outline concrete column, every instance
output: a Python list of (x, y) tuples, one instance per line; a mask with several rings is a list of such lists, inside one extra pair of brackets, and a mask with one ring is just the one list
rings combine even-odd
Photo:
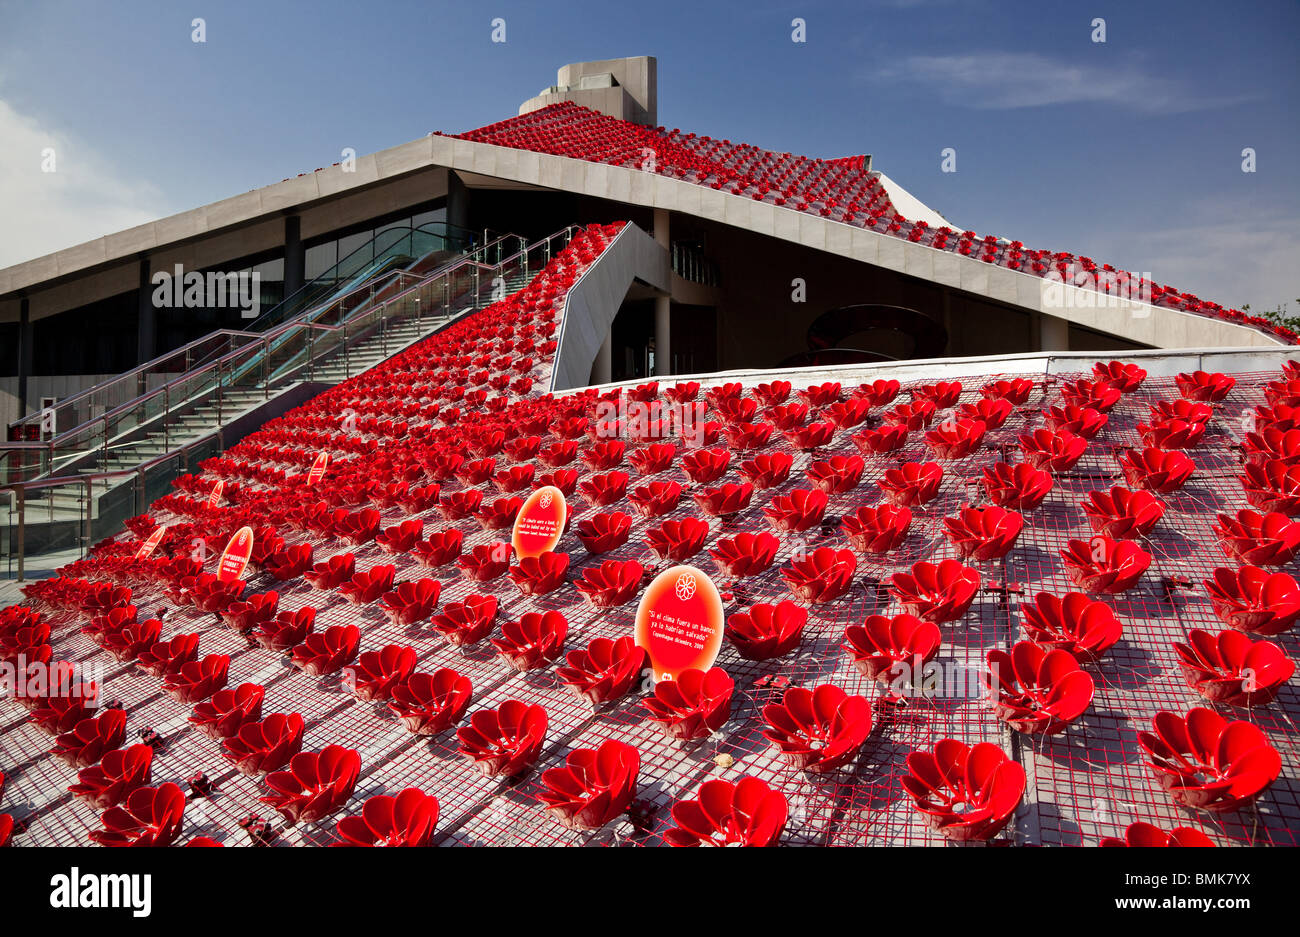
[(469, 191), (456, 172), (448, 170), (448, 184), (446, 200), (446, 223), (465, 229), (469, 227)]
[(18, 388), (19, 400), (17, 417), (21, 418), (26, 415), (28, 404), (28, 387), (33, 365), (33, 328), (30, 317), (29, 299), (24, 296), (20, 302), (20, 311), (18, 341)]
[(654, 235), (656, 242), (666, 250), (670, 249), (670, 232), (669, 213), (667, 209), (657, 208), (654, 211)]
[(138, 326), (137, 364), (152, 360), (157, 354), (157, 312), (152, 299), (153, 286), (150, 280), (151, 274), (151, 266), (149, 258), (145, 257), (140, 259), (139, 270)]
[(655, 296), (655, 376), (666, 376), (672, 374), (671, 353), (671, 317), (670, 296)]
[(606, 384), (612, 381), (612, 331), (607, 330), (604, 340), (597, 353), (593, 368), (593, 384)]
[(1042, 312), (1040, 316), (1040, 332), (1039, 345), (1040, 351), (1069, 351), (1068, 321)]
[(286, 298), (301, 288), (305, 281), (305, 250), (301, 237), (300, 217), (296, 215), (287, 215), (285, 221), (284, 295)]

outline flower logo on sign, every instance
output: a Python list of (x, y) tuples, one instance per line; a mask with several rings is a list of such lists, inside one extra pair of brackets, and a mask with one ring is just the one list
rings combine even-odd
[(539, 501), (541, 508), (545, 509), (549, 508), (552, 502), (552, 495), (548, 492), (543, 492), (540, 497)]
[(675, 586), (675, 591), (678, 598), (683, 601), (689, 601), (695, 594), (697, 586), (695, 577), (690, 573), (683, 573), (677, 580)]

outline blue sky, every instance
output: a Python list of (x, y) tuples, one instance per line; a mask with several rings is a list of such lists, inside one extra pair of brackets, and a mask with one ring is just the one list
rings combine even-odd
[[(0, 266), (333, 163), (345, 146), (364, 154), (434, 131), (459, 132), (514, 114), (520, 102), (554, 81), (556, 67), (571, 61), (651, 53), (659, 60), (659, 119), (665, 125), (813, 156), (873, 153), (876, 166), (959, 226), (1111, 262), (1226, 304), (1300, 311), (1300, 3), (1084, 2), (993, 3), (980, 0), (883, 0), (872, 2), (621, 3), (617, 2), (291, 2), (0, 0)], [(40, 173), (40, 150), (55, 147), (57, 172)], [(491, 19), (506, 19), (507, 42), (491, 43)], [(956, 150), (957, 173), (939, 171), (944, 147)], [(807, 43), (790, 41), (795, 16), (807, 22)], [(191, 42), (192, 18), (206, 20), (206, 43)], [(1256, 150), (1257, 172), (1241, 172), (1244, 147)], [(1106, 43), (1090, 41), (1096, 17), (1106, 19)]]

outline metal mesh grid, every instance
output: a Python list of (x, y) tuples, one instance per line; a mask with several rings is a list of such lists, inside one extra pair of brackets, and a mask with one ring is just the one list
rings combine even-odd
[[(1059, 402), (1059, 389), (1049, 380), (969, 457), (943, 463), (945, 478), (938, 498), (916, 510), (907, 541), (884, 557), (860, 557), (853, 589), (838, 601), (812, 607), (801, 647), (783, 659), (746, 662), (725, 642), (717, 662), (737, 683), (731, 717), (715, 736), (691, 743), (670, 742), (643, 716), (644, 689), (595, 711), (559, 681), (553, 667), (519, 675), (495, 655), (489, 642), (458, 650), (425, 623), (411, 629), (390, 624), (375, 605), (357, 607), (302, 582), (275, 583), (265, 573), (251, 578), (247, 594), (277, 589), (282, 610), (318, 607), (317, 630), (345, 623), (360, 627), (362, 652), (396, 642), (416, 649), (422, 673), (449, 666), (473, 682), (471, 711), (514, 699), (545, 706), (550, 727), (537, 765), (518, 780), (485, 778), (457, 753), (454, 731), (431, 738), (412, 737), (383, 704), (357, 701), (337, 676), (311, 677), (219, 624), (216, 616), (175, 608), (158, 592), (136, 591), (142, 618), (166, 607), (165, 635), (200, 632), (201, 654), (230, 654), (230, 686), (252, 681), (266, 686), (264, 713), (299, 712), (305, 719), (304, 751), (340, 743), (361, 753), (362, 776), (346, 814), (374, 794), (418, 786), (441, 802), (436, 842), (447, 844), (654, 845), (672, 825), (669, 808), (711, 778), (758, 777), (785, 795), (792, 811), (783, 841), (790, 844), (939, 844), (945, 840), (927, 829), (900, 785), (907, 755), (946, 737), (997, 744), (1027, 767), (1029, 788), (1002, 840), (1018, 844), (1091, 844), (1137, 820), (1202, 828), (1220, 843), (1295, 844), (1300, 835), (1295, 681), (1270, 706), (1221, 712), (1258, 723), (1284, 759), (1283, 775), (1255, 804), (1225, 815), (1196, 814), (1176, 807), (1156, 784), (1135, 740), (1157, 711), (1209, 705), (1183, 683), (1171, 645), (1193, 628), (1222, 629), (1199, 583), (1225, 564), (1210, 527), (1214, 514), (1246, 505), (1235, 474), (1239, 459), (1231, 433), (1243, 410), (1262, 401), (1262, 375), (1238, 375), (1237, 389), (1217, 410), (1206, 440), (1190, 453), (1199, 467), (1184, 491), (1165, 497), (1169, 510), (1148, 541), (1153, 567), (1131, 591), (1106, 599), (1125, 623), (1124, 638), (1099, 663), (1087, 666), (1098, 684), (1093, 705), (1062, 735), (1046, 738), (1015, 734), (996, 719), (982, 701), (966, 693), (913, 697), (905, 707), (877, 711), (872, 735), (850, 765), (820, 777), (787, 766), (763, 736), (762, 706), (780, 700), (784, 686), (827, 683), (876, 700), (882, 690), (855, 670), (841, 646), (845, 627), (875, 613), (898, 613), (883, 584), (914, 562), (957, 556), (942, 532), (942, 519), (983, 498), (980, 471), (995, 458), (1017, 459), (1016, 436), (1041, 424), (1038, 408)], [(946, 674), (982, 672), (986, 651), (1020, 640), (1019, 607), (1040, 591), (1072, 591), (1058, 552), (1068, 539), (1092, 536), (1077, 502), (1090, 490), (1121, 483), (1113, 451), (1139, 442), (1136, 428), (1151, 402), (1178, 396), (1171, 380), (1154, 378), (1123, 399), (1074, 471), (1062, 473), (1041, 509), (1025, 513), (1025, 530), (1006, 559), (981, 566), (984, 586), (967, 615), (943, 627), (938, 663)], [(213, 796), (190, 801), (183, 838), (204, 834), (235, 846), (251, 841), (239, 822), (252, 814), (276, 821), (259, 780), (243, 776), (221, 758), (218, 744), (185, 725), (190, 709), (162, 693), (156, 680), (131, 665), (109, 664), (103, 672), (104, 699), (120, 701), (128, 713), (128, 745), (147, 727), (164, 737), (154, 762), (153, 783), (185, 780), (201, 770), (216, 784)], [(26, 843), (82, 844), (99, 823), (95, 812), (65, 793), (77, 772), (45, 755), (51, 743), (12, 702), (0, 703), (0, 766), (9, 776), (5, 808), (27, 823)], [(635, 746), (641, 753), (635, 824), (625, 816), (594, 833), (572, 832), (550, 818), (537, 798), (544, 770), (562, 764), (567, 752), (613, 738)], [(540, 599), (521, 596), (505, 576), (484, 584), (453, 578), (454, 566), (426, 571), (409, 556), (388, 556), (373, 543), (352, 549), (358, 570), (396, 562), (398, 582), (431, 576), (443, 582), (440, 608), (476, 592), (500, 598), (499, 623), (528, 611), (559, 610), (570, 623), (565, 651), (631, 632), (635, 602), (610, 610), (591, 609), (569, 585)], [(751, 506), (725, 523), (712, 518), (704, 550), (690, 561), (708, 568), (707, 550), (722, 536), (767, 528), (761, 509), (776, 495), (809, 486), (803, 472), (813, 460), (857, 451), (843, 430), (831, 444), (811, 454), (793, 451), (777, 433), (767, 448), (795, 458), (788, 482), (755, 494)], [(670, 518), (697, 515), (679, 458), (654, 480), (677, 480), (685, 488), (678, 508), (665, 518), (636, 518), (627, 544), (600, 557), (589, 557), (571, 529), (556, 549), (571, 554), (570, 581), (607, 559), (634, 559), (663, 569), (643, 543), (644, 532)], [(727, 612), (790, 598), (779, 573), (795, 549), (849, 545), (833, 521), (800, 537), (786, 537), (776, 561), (765, 573), (731, 585)], [(828, 518), (880, 500), (874, 481), (901, 461), (929, 461), (919, 431), (895, 454), (867, 458), (867, 471), (854, 491), (832, 497)], [(109, 660), (68, 615), (55, 619), (55, 655), (87, 663)], [(482, 531), (473, 519), (447, 523), (433, 510), (423, 513), (426, 534), (455, 525), (465, 534), (464, 550), (503, 538), (501, 531)], [(333, 840), (333, 818), (301, 828), (277, 826), (277, 844), (321, 844)], [(318, 563), (349, 548), (282, 530), (290, 542), (312, 542)], [(572, 521), (629, 504), (593, 509), (574, 496)], [(1273, 638), (1294, 658), (1298, 640), (1294, 633)], [(396, 508), (383, 511), (382, 528), (409, 518)], [(739, 481), (737, 452), (721, 482)], [(973, 384), (961, 395), (964, 403), (979, 398)], [(453, 480), (442, 485), (446, 494), (466, 487)], [(575, 461), (580, 481), (594, 474)], [(1192, 583), (1167, 588), (1174, 576)]]

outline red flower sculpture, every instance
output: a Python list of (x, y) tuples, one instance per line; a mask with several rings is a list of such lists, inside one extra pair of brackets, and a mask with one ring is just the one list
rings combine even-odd
[(1219, 539), (1219, 543), (1226, 556), (1243, 564), (1257, 566), (1284, 566), (1293, 560), (1300, 548), (1300, 523), (1293, 522), (1286, 515), (1279, 512), (1263, 514), (1243, 508), (1235, 516), (1219, 513), (1214, 529)]
[(500, 530), (511, 526), (523, 504), (523, 499), (516, 497), (500, 497), (482, 506), (475, 514), (480, 526), (485, 530)]
[(965, 404), (958, 408), (957, 415), (960, 421), (979, 421), (984, 423), (987, 431), (993, 431), (1003, 426), (1013, 409), (1013, 405), (1010, 400), (982, 397), (977, 401), (970, 404)]
[[(786, 430), (782, 434), (792, 447), (798, 450), (807, 451), (827, 445), (833, 437), (836, 428), (833, 422), (818, 422), (795, 429)], [(740, 448), (756, 448), (756, 446), (741, 446)]]
[(350, 603), (360, 605), (373, 603), (394, 587), (395, 565), (380, 565), (354, 575), (351, 581), (339, 587), (338, 592)]
[(859, 552), (866, 554), (880, 554), (887, 553), (897, 548), (908, 535), (913, 513), (907, 508), (889, 504), (882, 504), (872, 507), (862, 507), (852, 514), (846, 515), (841, 522), (841, 529), (847, 536), (852, 547)]
[(1148, 755), (1148, 763), (1162, 786), (1178, 805), (1219, 812), (1236, 809), (1253, 800), (1280, 775), (1281, 759), (1260, 728), (1246, 721), (1229, 721), (1207, 708), (1193, 708), (1184, 718), (1167, 711), (1157, 713), (1153, 721), (1153, 731), (1138, 733), (1138, 742)]
[(705, 846), (736, 846), (763, 847), (775, 845), (784, 829), (788, 816), (788, 807), (784, 796), (757, 778), (745, 777), (735, 785), (720, 779), (707, 780), (701, 786), (696, 800), (682, 800), (673, 805), (672, 815), (677, 827), (665, 832), (665, 841), (672, 846), (684, 847)]
[(491, 639), (501, 657), (517, 670), (523, 672), (547, 665), (560, 655), (567, 632), (567, 619), (557, 611), (549, 610), (543, 613), (527, 612), (517, 621), (505, 621), (502, 626), (503, 639)]
[(624, 544), (629, 536), (632, 518), (627, 514), (620, 512), (596, 514), (579, 522), (576, 526), (576, 534), (590, 554), (597, 555), (608, 552)]
[(682, 468), (693, 482), (700, 484), (708, 484), (720, 478), (726, 471), (730, 462), (730, 453), (721, 449), (696, 449), (684, 456), (682, 462)]
[(753, 605), (748, 611), (736, 612), (729, 617), (726, 624), (726, 635), (742, 658), (753, 661), (762, 661), (786, 655), (799, 646), (808, 615), (806, 610), (790, 601), (784, 601), (776, 605), (762, 603)]
[(354, 625), (330, 627), (323, 632), (310, 634), (303, 643), (292, 649), (292, 662), (307, 675), (322, 675), (336, 672), (356, 659), (360, 636), (360, 629)]
[(461, 576), (471, 581), (482, 582), (493, 580), (506, 573), (510, 569), (511, 545), (502, 541), (486, 544), (481, 544), (473, 548), (469, 554), (461, 556), (457, 563)]
[(1123, 626), (1108, 605), (1079, 592), (1070, 592), (1061, 598), (1046, 592), (1039, 592), (1034, 605), (1021, 605), (1023, 625), (1031, 640), (1046, 647), (1064, 649), (1083, 662), (1095, 661), (1118, 641), (1122, 634)]
[(361, 815), (346, 817), (338, 821), (336, 828), (341, 841), (333, 845), (356, 847), (424, 847), (430, 844), (439, 815), (439, 804), (437, 799), (415, 788), (407, 788), (396, 796), (380, 795), (369, 798), (363, 806)]
[(814, 773), (824, 773), (846, 764), (863, 744), (870, 733), (872, 724), (870, 703), (865, 697), (850, 695), (834, 684), (823, 684), (811, 690), (798, 686), (787, 688), (782, 703), (764, 705), (763, 716), (768, 727), (763, 730), (763, 736), (778, 747), (786, 761), (798, 769)]
[(984, 469), (982, 483), (991, 501), (1000, 507), (1022, 511), (1032, 510), (1038, 507), (1054, 485), (1053, 475), (1028, 463), (1012, 464), (998, 461), (992, 467)]
[(265, 593), (250, 595), (245, 601), (233, 603), (221, 615), (228, 625), (241, 633), (248, 633), (272, 620), (276, 613), (279, 596), (274, 590)]
[(361, 654), (350, 674), (349, 685), (354, 695), (363, 701), (386, 700), (390, 698), (395, 688), (409, 678), (414, 672), (418, 658), (416, 651), (408, 646), (390, 644), (377, 651), (371, 651)]
[(894, 504), (909, 507), (929, 502), (937, 496), (943, 477), (943, 470), (936, 462), (918, 463), (909, 462), (898, 467), (886, 470), (876, 482), (887, 500)]
[(1093, 372), (1097, 379), (1106, 381), (1114, 385), (1123, 393), (1130, 393), (1138, 388), (1143, 382), (1147, 376), (1147, 371), (1132, 363), (1125, 363), (1118, 361), (1111, 361), (1107, 363), (1098, 362), (1094, 365)]
[(458, 722), (466, 711), (472, 695), (472, 686), (469, 679), (448, 668), (442, 668), (431, 674), (414, 672), (393, 688), (388, 708), (399, 716), (407, 730), (416, 735), (429, 736), (440, 733)]
[(738, 484), (728, 483), (716, 488), (703, 487), (694, 492), (693, 497), (702, 513), (711, 516), (728, 517), (748, 507), (752, 498), (753, 486), (749, 483)]
[(169, 641), (157, 643), (147, 650), (141, 651), (137, 658), (141, 666), (152, 675), (160, 679), (169, 674), (177, 673), (185, 664), (196, 660), (199, 641), (199, 634), (178, 634)]
[(305, 606), (293, 612), (280, 612), (275, 619), (260, 626), (253, 636), (261, 646), (268, 650), (286, 652), (304, 641), (313, 630), (316, 608)]
[(990, 670), (984, 676), (984, 684), (990, 693), (995, 714), (1012, 728), (1022, 733), (1051, 735), (1059, 732), (1085, 711), (1092, 701), (1095, 689), (1092, 677), (1080, 669), (1078, 661), (1067, 651), (1060, 649), (1046, 649), (1030, 641), (1022, 641), (1013, 645), (1009, 654), (1001, 649), (991, 649), (986, 656)]
[(655, 685), (654, 694), (641, 703), (649, 712), (648, 720), (657, 723), (669, 738), (684, 740), (700, 738), (718, 730), (728, 720), (735, 686), (734, 680), (720, 668), (715, 667), (706, 672), (695, 669), (684, 669), (674, 681), (661, 681)]
[(743, 451), (763, 448), (768, 444), (774, 428), (772, 424), (764, 422), (756, 423), (742, 422), (733, 424), (727, 426), (725, 433), (730, 448)]
[(909, 433), (907, 425), (903, 423), (884, 424), (876, 429), (868, 429), (853, 435), (851, 440), (863, 455), (885, 454), (900, 449), (906, 442)]
[(1107, 423), (1110, 417), (1092, 408), (1073, 405), (1062, 407), (1052, 407), (1041, 411), (1047, 429), (1057, 434), (1066, 433), (1075, 435), (1090, 441)]
[(854, 392), (854, 396), (866, 400), (873, 408), (885, 406), (894, 400), (902, 387), (897, 380), (890, 379), (879, 379), (873, 382), (860, 385)]
[(299, 753), (292, 758), (287, 771), (275, 771), (267, 775), (265, 782), (272, 793), (260, 800), (273, 806), (290, 825), (314, 822), (336, 811), (351, 798), (360, 773), (361, 761), (358, 751), (330, 744), (320, 751)]
[(188, 721), (213, 740), (222, 740), (236, 735), (243, 726), (261, 720), (265, 690), (260, 684), (244, 683), (235, 688), (218, 690), (211, 698), (197, 704)]
[(937, 625), (909, 614), (890, 616), (870, 615), (862, 625), (851, 625), (846, 628), (845, 637), (848, 643), (844, 645), (859, 672), (868, 678), (887, 684), (902, 676), (910, 674), (913, 681), (921, 675), (923, 667), (937, 655), (941, 642), (941, 635)]
[(1060, 552), (1069, 578), (1082, 591), (1090, 593), (1116, 594), (1134, 587), (1151, 563), (1151, 556), (1131, 541), (1120, 541), (1098, 534), (1087, 541), (1071, 539)]
[(352, 553), (345, 553), (318, 564), (311, 571), (304, 574), (304, 578), (315, 589), (321, 590), (334, 589), (351, 579), (355, 574), (355, 560)]
[(398, 626), (409, 626), (427, 619), (437, 604), (441, 589), (441, 583), (436, 580), (426, 578), (415, 581), (402, 583), (396, 589), (385, 594), (382, 609), (389, 621)]
[(677, 448), (672, 444), (653, 444), (629, 453), (627, 457), (629, 462), (636, 468), (639, 475), (646, 476), (657, 474), (671, 468)]
[(411, 551), (415, 558), (421, 565), (432, 568), (436, 568), (455, 560), (462, 554), (463, 534), (459, 529), (450, 528), (433, 534), (426, 540), (415, 543)]
[(700, 551), (709, 532), (709, 527), (707, 523), (696, 518), (688, 517), (680, 520), (669, 520), (659, 527), (648, 531), (645, 536), (645, 541), (660, 560), (671, 560), (679, 563), (683, 562)]
[(90, 832), (90, 838), (101, 845), (109, 847), (166, 847), (176, 840), (181, 830), (186, 799), (180, 788), (175, 783), (166, 783), (158, 787), (142, 787), (135, 790), (127, 797), (125, 805), (110, 808), (102, 816), (103, 829)]
[(515, 776), (531, 766), (537, 758), (544, 740), (547, 726), (547, 713), (543, 707), (510, 700), (505, 702), (496, 710), (479, 710), (472, 714), (469, 725), (457, 730), (460, 752), (472, 761), (481, 772), (488, 776)]
[[(479, 509), (483, 499), (483, 492), (475, 488), (470, 488), (442, 496), (437, 509), (444, 519), (451, 521), (459, 520), (469, 516)], [(486, 472), (491, 473), (489, 467)]]
[(371, 509), (365, 509), (358, 512), (344, 515), (336, 525), (336, 533), (344, 540), (354, 545), (360, 545), (375, 539), (378, 532), (381, 516), (378, 511)]
[(1063, 382), (1061, 386), (1061, 397), (1066, 404), (1094, 409), (1105, 414), (1118, 403), (1121, 397), (1121, 390), (1109, 381), (1103, 380), (1089, 381), (1085, 379)]
[(79, 773), (78, 783), (69, 786), (68, 791), (98, 810), (106, 810), (121, 803), (135, 790), (149, 784), (154, 749), (148, 745), (138, 744), (125, 749), (118, 749), (106, 753), (99, 764), (84, 768)]
[(463, 602), (447, 604), (442, 612), (432, 619), (433, 627), (456, 647), (476, 644), (491, 632), (498, 609), (498, 599), (494, 596), (471, 594)]
[(1248, 502), (1264, 511), (1281, 513), (1290, 516), (1300, 515), (1300, 464), (1289, 465), (1279, 460), (1268, 460), (1262, 463), (1248, 462), (1243, 467), (1243, 474), (1239, 477)]
[(792, 457), (787, 453), (762, 453), (742, 463), (739, 472), (756, 490), (764, 490), (781, 484), (788, 478), (792, 465)]
[(992, 743), (979, 743), (971, 748), (956, 739), (944, 739), (938, 742), (933, 752), (913, 752), (907, 758), (908, 774), (902, 778), (902, 785), (931, 827), (953, 841), (984, 841), (992, 838), (1006, 825), (1018, 805), (1026, 787), (1026, 776), (1023, 768)]
[(1164, 514), (1167, 505), (1146, 491), (1140, 490), (1135, 492), (1119, 486), (1113, 486), (1109, 492), (1097, 491), (1090, 492), (1087, 500), (1081, 501), (1080, 505), (1096, 533), (1116, 539), (1137, 539), (1147, 536)]
[(576, 749), (569, 753), (564, 767), (551, 768), (542, 774), (541, 781), (544, 789), (539, 795), (547, 810), (569, 829), (596, 830), (616, 818), (628, 808), (636, 791), (640, 759), (636, 748), (616, 740), (607, 740), (597, 749)]
[(830, 547), (821, 547), (791, 562), (790, 566), (781, 570), (781, 575), (791, 593), (798, 598), (813, 604), (820, 604), (834, 600), (849, 590), (857, 564), (856, 554), (847, 549), (837, 551)]
[(674, 481), (664, 482), (649, 482), (633, 490), (627, 496), (642, 517), (650, 518), (669, 513), (676, 508), (682, 491), (680, 484)]
[(1217, 402), (1224, 399), (1236, 383), (1236, 379), (1220, 373), (1208, 373), (1200, 370), (1190, 373), (1179, 373), (1174, 379), (1181, 395), (1186, 399), (1201, 402)]
[(518, 565), (510, 568), (508, 574), (510, 578), (523, 595), (539, 596), (547, 594), (559, 588), (564, 584), (569, 562), (568, 554), (549, 551), (536, 556), (520, 558)]
[(611, 505), (623, 499), (626, 493), (629, 476), (625, 473), (616, 471), (601, 475), (594, 475), (579, 485), (579, 491), (588, 504), (594, 507), (601, 507)]
[(786, 495), (774, 497), (762, 511), (773, 529), (784, 532), (801, 532), (819, 525), (822, 521), (828, 501), (826, 491), (818, 489), (797, 489)]
[(857, 486), (861, 480), (865, 467), (863, 459), (859, 456), (833, 456), (825, 460), (814, 462), (805, 472), (806, 476), (828, 496), (848, 492)]
[(1019, 513), (995, 506), (963, 507), (958, 516), (944, 519), (944, 532), (962, 558), (982, 562), (996, 560), (1007, 554), (1014, 545), (1023, 528), (1023, 518)]
[(1167, 419), (1149, 424), (1138, 423), (1137, 429), (1144, 445), (1148, 447), (1169, 450), (1180, 450), (1192, 448), (1200, 444), (1206, 430), (1205, 423), (1189, 422), (1177, 419)]
[(278, 581), (285, 581), (302, 576), (313, 564), (314, 550), (311, 543), (288, 547), (271, 555), (263, 567)]
[(935, 415), (936, 407), (932, 401), (925, 399), (917, 399), (909, 404), (901, 404), (884, 413), (883, 418), (887, 424), (895, 424), (904, 426), (908, 431), (915, 431), (928, 426)]
[(201, 660), (188, 662), (182, 665), (178, 671), (164, 675), (162, 688), (174, 699), (183, 703), (195, 703), (208, 698), (226, 685), (230, 660), (229, 655), (209, 655)]
[(954, 406), (959, 399), (962, 391), (962, 384), (958, 381), (951, 381), (918, 386), (910, 390), (914, 400), (923, 400), (932, 402), (937, 409), (946, 409)]
[(1138, 821), (1129, 825), (1126, 829), (1124, 838), (1103, 837), (1098, 845), (1105, 847), (1214, 847), (1214, 842), (1202, 832), (1192, 827), (1177, 827), (1167, 833), (1155, 826), (1146, 822)]
[(585, 649), (570, 651), (566, 657), (566, 665), (556, 669), (557, 676), (578, 694), (597, 706), (621, 697), (630, 691), (648, 664), (645, 650), (637, 645), (633, 636), (627, 635), (618, 639), (594, 638)]
[(1267, 635), (1280, 634), (1291, 629), (1300, 617), (1300, 588), (1293, 577), (1283, 572), (1270, 573), (1257, 567), (1246, 566), (1234, 571), (1226, 568), (1216, 568), (1212, 579), (1203, 581), (1216, 615), (1226, 624), (1235, 629)]
[(600, 608), (608, 608), (623, 604), (630, 600), (638, 591), (644, 569), (640, 563), (632, 560), (624, 561), (606, 560), (598, 567), (587, 567), (573, 585), (592, 606)]
[(1085, 452), (1088, 444), (1086, 439), (1063, 432), (1055, 433), (1045, 429), (1039, 429), (1030, 434), (1024, 434), (1018, 437), (1019, 444), (1027, 462), (1035, 468), (1056, 473), (1067, 471), (1075, 466)]
[(980, 586), (981, 578), (978, 571), (963, 565), (956, 559), (947, 559), (937, 564), (918, 562), (912, 565), (910, 572), (893, 574), (891, 594), (901, 602), (908, 613), (938, 624), (954, 620), (962, 616), (970, 606)]
[(415, 518), (387, 528), (375, 537), (375, 541), (382, 551), (389, 554), (398, 554), (410, 552), (422, 535), (423, 529), (423, 521)]
[(986, 424), (981, 420), (959, 420), (945, 423), (925, 434), (925, 443), (936, 459), (948, 460), (964, 458), (980, 446), (986, 433)]
[(1180, 659), (1180, 665), (1189, 685), (1211, 701), (1246, 707), (1270, 703), (1295, 671), (1295, 665), (1277, 645), (1266, 641), (1253, 642), (1239, 631), (1223, 631), (1215, 635), (1195, 628), (1188, 633), (1188, 643), (1174, 642), (1173, 646)]

